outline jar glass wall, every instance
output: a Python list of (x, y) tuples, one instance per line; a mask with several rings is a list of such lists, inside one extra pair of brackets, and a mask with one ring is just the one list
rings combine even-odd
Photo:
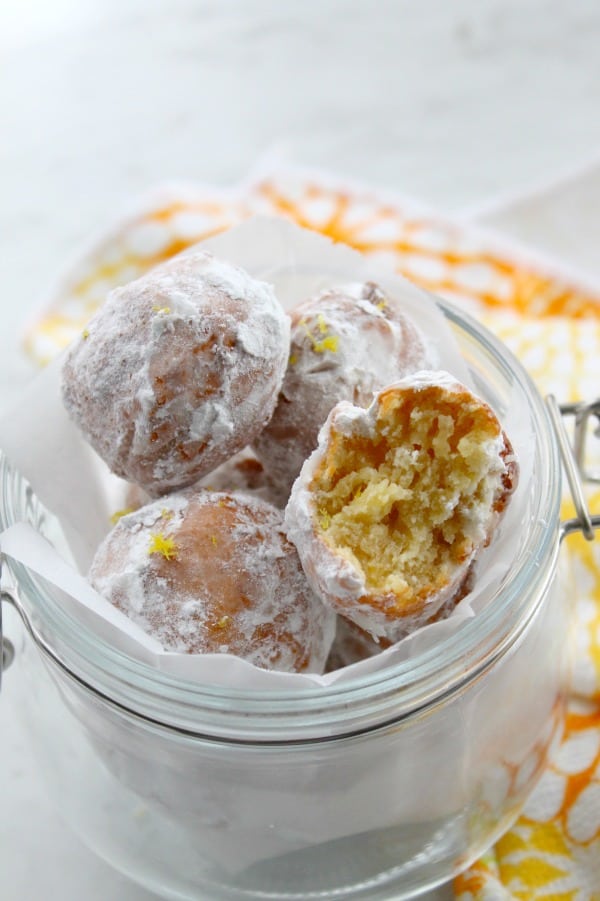
[[(568, 610), (556, 575), (559, 540), (559, 469), (552, 433), (541, 400), (516, 361), (480, 328), (444, 305), (478, 390), (502, 414), (517, 395), (525, 404), (535, 439), (533, 473), (518, 559), (483, 612), (433, 650), (369, 677), (300, 695), (250, 696), (175, 680), (116, 653), (67, 617), (50, 588), (19, 565), (10, 566), (23, 604), (66, 669), (46, 657), (29, 637), (20, 648), (20, 705), (50, 791), (61, 813), (83, 840), (116, 867), (153, 890), (173, 898), (400, 898), (443, 882), (483, 852), (517, 815), (542, 769), (561, 720), (567, 658)], [(25, 518), (39, 523), (39, 512), (16, 474), (3, 469), (3, 525)]]

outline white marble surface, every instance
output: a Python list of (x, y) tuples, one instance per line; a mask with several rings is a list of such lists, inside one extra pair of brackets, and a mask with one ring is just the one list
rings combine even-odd
[[(276, 146), (295, 162), (314, 164), (420, 197), (448, 211), (475, 208), (498, 195), (518, 193), (586, 160), (600, 148), (600, 9), (597, 0), (486, 0), (420, 0), (378, 0), (372, 3), (328, 0), (221, 0), (4, 0), (0, 7), (0, 122), (0, 254), (2, 274), (0, 349), (0, 407), (6, 405), (32, 373), (17, 349), (21, 327), (58, 267), (79, 243), (107, 222), (131, 197), (157, 182), (171, 177), (225, 184), (242, 176), (261, 154)], [(149, 901), (150, 895), (109, 870), (65, 831), (47, 803), (29, 750), (16, 721), (12, 671), (7, 674), (0, 703), (0, 896), (3, 901), (37, 901), (42, 898), (70, 901)], [(512, 217), (496, 220), (544, 247), (543, 213), (532, 224), (517, 203)], [(555, 231), (548, 240), (553, 252), (561, 251)]]

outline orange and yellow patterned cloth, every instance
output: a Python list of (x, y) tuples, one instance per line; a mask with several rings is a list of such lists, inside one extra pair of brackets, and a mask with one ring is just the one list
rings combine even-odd
[[(40, 364), (47, 362), (77, 334), (111, 288), (128, 282), (166, 258), (257, 213), (282, 215), (369, 255), (390, 261), (402, 274), (423, 287), (448, 298), (478, 317), (512, 349), (534, 378), (542, 394), (553, 392), (561, 402), (596, 399), (600, 394), (600, 286), (590, 286), (481, 231), (436, 215), (405, 199), (381, 196), (369, 189), (340, 184), (326, 175), (291, 170), (269, 173), (233, 192), (177, 186), (160, 190), (96, 241), (60, 279), (25, 335), (26, 351)], [(566, 540), (574, 568), (573, 591), (577, 621), (577, 655), (572, 681), (572, 696), (561, 743), (519, 820), (488, 854), (454, 882), (455, 897), (461, 901), (600, 901), (600, 540), (590, 543), (575, 535)], [(600, 511), (600, 489), (589, 493), (590, 509)], [(575, 515), (566, 501), (564, 517)]]

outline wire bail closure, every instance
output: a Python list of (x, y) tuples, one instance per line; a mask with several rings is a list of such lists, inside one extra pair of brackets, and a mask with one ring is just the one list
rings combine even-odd
[[(546, 404), (554, 428), (563, 464), (576, 512), (576, 517), (562, 522), (560, 534), (561, 539), (574, 532), (581, 531), (588, 542), (595, 539), (595, 530), (600, 529), (600, 515), (595, 515), (590, 512), (585, 498), (584, 483), (600, 483), (600, 470), (588, 470), (586, 458), (590, 421), (595, 418), (597, 422), (596, 435), (600, 434), (600, 399), (587, 403), (575, 403), (559, 405), (554, 395), (547, 395)], [(571, 443), (564, 421), (565, 417), (574, 417), (573, 443)]]

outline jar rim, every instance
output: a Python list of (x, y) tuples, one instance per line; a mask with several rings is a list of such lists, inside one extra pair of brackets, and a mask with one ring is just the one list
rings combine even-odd
[[(508, 380), (514, 381), (527, 400), (535, 427), (539, 472), (544, 478), (543, 490), (536, 491), (527, 534), (514, 567), (476, 617), (469, 618), (456, 631), (411, 658), (346, 681), (299, 691), (262, 692), (211, 686), (161, 672), (120, 652), (77, 622), (61, 606), (55, 590), (19, 562), (6, 561), (22, 596), (36, 600), (34, 615), (69, 668), (120, 706), (125, 698), (127, 708), (166, 726), (191, 727), (204, 736), (259, 735), (268, 742), (283, 729), (288, 736), (319, 736), (360, 731), (361, 724), (368, 723), (378, 728), (393, 715), (394, 720), (427, 709), (474, 679), (515, 641), (544, 595), (543, 585), (551, 579), (556, 563), (559, 539), (560, 469), (558, 450), (547, 410), (531, 378), (513, 354), (481, 324), (443, 299), (435, 298), (449, 322), (472, 339)], [(2, 454), (0, 461), (0, 526), (2, 530), (17, 521), (9, 502), (11, 480), (21, 479)]]

